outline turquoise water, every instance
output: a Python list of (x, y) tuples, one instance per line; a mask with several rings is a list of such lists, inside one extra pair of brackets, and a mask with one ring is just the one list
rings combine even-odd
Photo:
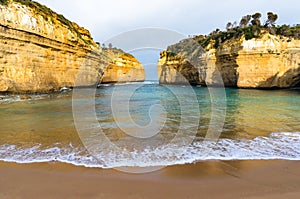
[[(25, 163), (57, 161), (90, 167), (109, 168), (124, 166), (158, 166), (182, 164), (211, 159), (222, 160), (261, 159), (277, 159), (300, 160), (300, 90), (295, 89), (285, 90), (256, 90), (228, 89), (224, 90), (216, 88), (212, 92), (207, 88), (200, 87), (174, 86), (161, 86), (154, 82), (146, 82), (118, 85), (103, 85), (97, 89), (94, 100), (96, 119), (99, 125), (93, 126), (91, 121), (94, 119), (85, 112), (90, 105), (84, 95), (81, 99), (72, 97), (72, 92), (52, 95), (31, 96), (29, 100), (21, 100), (19, 96), (2, 96), (0, 107), (0, 160), (12, 162)], [(79, 107), (79, 117), (85, 121), (84, 135), (76, 130), (72, 110), (72, 103), (80, 101), (83, 107)], [(130, 117), (126, 114), (126, 97), (133, 88), (137, 88), (128, 102)], [(150, 136), (143, 138), (133, 137), (128, 132), (139, 132)], [(221, 132), (221, 134), (216, 133), (214, 139), (206, 140), (208, 129), (212, 132)], [(118, 110), (113, 115), (112, 104), (112, 98), (114, 98)], [(149, 124), (153, 125), (142, 132), (138, 129)], [(99, 127), (103, 133), (103, 140), (96, 142), (100, 134)], [(149, 112), (155, 105), (160, 105), (158, 109)], [(212, 93), (216, 91), (217, 95), (212, 98)], [(221, 118), (225, 118), (224, 125)]]

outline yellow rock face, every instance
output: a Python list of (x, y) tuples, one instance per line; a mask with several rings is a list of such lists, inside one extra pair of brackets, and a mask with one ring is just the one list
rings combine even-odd
[[(82, 28), (76, 24), (68, 21), (62, 16), (57, 14), (45, 7), (34, 3), (35, 7), (20, 4), (12, 1), (7, 5), (0, 5), (0, 92), (18, 92), (22, 93), (27, 92), (41, 92), (58, 91), (63, 87), (73, 87), (80, 68), (86, 69), (81, 78), (77, 83), (76, 86), (88, 86), (100, 83), (105, 69), (110, 64), (113, 57), (104, 52), (93, 40), (88, 30)], [(132, 58), (128, 67), (129, 68), (134, 64)], [(132, 81), (136, 78), (127, 78), (126, 81)], [(43, 12), (46, 8), (47, 12)]]
[(300, 81), (300, 40), (290, 40), (286, 38), (282, 38), (274, 36), (267, 34), (260, 40), (256, 40), (244, 41), (242, 45), (243, 49), (238, 52), (237, 63), (238, 67), (237, 71), (239, 75), (238, 82), (238, 87), (251, 88), (255, 87), (264, 88), (277, 87), (282, 88), (286, 88), (294, 86)]
[[(215, 49), (209, 45), (204, 53), (199, 56), (197, 64), (193, 64), (193, 68), (198, 69), (198, 74), (193, 72), (192, 76), (190, 70), (188, 70), (183, 74), (188, 80), (193, 82), (197, 79), (199, 79), (199, 84), (216, 84), (216, 73), (218, 72), (222, 78), (225, 86), (229, 87), (250, 88), (287, 88), (292, 87), (300, 82), (300, 40), (291, 39), (283, 37), (271, 35), (268, 33), (263, 33), (263, 36), (259, 39), (245, 40), (244, 37), (234, 40), (227, 41), (217, 49)], [(174, 60), (164, 55), (159, 62), (159, 68), (163, 67), (165, 71), (171, 70), (167, 68), (179, 68), (184, 65), (182, 60), (178, 59), (176, 61), (178, 66), (174, 66)], [(171, 79), (175, 76), (174, 72), (163, 74), (161, 71), (159, 77), (161, 83), (178, 83)], [(191, 53), (195, 53), (196, 49)]]
[[(137, 82), (146, 80), (145, 79), (145, 72), (143, 67), (139, 61), (135, 58), (129, 54), (125, 53), (118, 52), (117, 54), (113, 55), (111, 55), (111, 57), (115, 57), (113, 60), (105, 69), (102, 80), (102, 83), (115, 83), (130, 82), (132, 81)], [(107, 53), (110, 54), (114, 53), (113, 50), (107, 50)]]

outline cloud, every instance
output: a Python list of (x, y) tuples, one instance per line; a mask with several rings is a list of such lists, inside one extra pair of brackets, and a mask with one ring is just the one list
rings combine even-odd
[(299, 23), (300, 13), (297, 5), (300, 5), (298, 0), (272, 1), (268, 1), (254, 0), (250, 1), (232, 0), (221, 0), (217, 1), (207, 0), (163, 0), (165, 1), (157, 0), (146, 1), (136, 0), (108, 0), (104, 1), (94, 0), (88, 0), (84, 1), (80, 0), (36, 0), (39, 2), (48, 6), (57, 12), (63, 14), (69, 19), (90, 30), (97, 41), (103, 41), (108, 39), (113, 36), (122, 32), (138, 28), (147, 27), (157, 27), (171, 29), (175, 30), (187, 35), (192, 34), (208, 33), (217, 27), (223, 29), (228, 21), (238, 21), (243, 15), (253, 13), (258, 11), (264, 14), (269, 11), (273, 11), (279, 15), (279, 23), (287, 23), (292, 24)]
[[(185, 35), (206, 34), (217, 28), (224, 29), (227, 23), (236, 21), (238, 22), (243, 15), (259, 12), (263, 13), (262, 22), (266, 17), (266, 13), (271, 10), (279, 15), (278, 24), (282, 23), (293, 24), (300, 23), (299, 0), (279, 0), (275, 1), (257, 0), (246, 1), (240, 0), (150, 0), (146, 1), (140, 0), (88, 0), (84, 1), (80, 0), (35, 0), (46, 5), (55, 11), (62, 14), (69, 19), (90, 30), (95, 40), (101, 43), (121, 33), (135, 29), (149, 27), (164, 28), (178, 32)], [(135, 56), (140, 59), (145, 66), (149, 80), (157, 78), (155, 63), (157, 62), (159, 51), (154, 52), (146, 51), (138, 52), (134, 52)]]

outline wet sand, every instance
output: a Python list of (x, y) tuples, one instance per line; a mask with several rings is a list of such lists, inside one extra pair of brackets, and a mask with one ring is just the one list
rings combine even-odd
[(110, 198), (108, 199), (120, 198), (124, 199), (129, 198), (249, 198), (253, 199), (266, 198), (300, 198), (300, 161), (285, 161), (277, 160), (275, 161), (216, 161), (200, 162), (196, 164), (167, 167), (161, 170), (155, 172), (144, 174), (130, 174), (124, 173), (111, 169), (97, 169), (80, 167), (59, 163), (48, 163), (30, 164), (0, 163), (0, 198)]

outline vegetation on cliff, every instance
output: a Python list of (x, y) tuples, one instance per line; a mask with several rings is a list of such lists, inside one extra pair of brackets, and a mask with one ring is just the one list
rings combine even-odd
[(265, 31), (273, 35), (278, 35), (287, 37), (291, 38), (300, 39), (300, 25), (298, 24), (293, 26), (287, 25), (275, 25), (278, 18), (278, 15), (271, 12), (267, 12), (267, 18), (264, 24), (262, 24), (260, 19), (262, 15), (260, 13), (256, 13), (252, 15), (243, 16), (238, 25), (236, 22), (232, 23), (228, 22), (226, 26), (226, 31), (222, 31), (219, 29), (217, 29), (208, 35), (207, 36), (199, 35), (194, 37), (194, 40), (198, 41), (199, 44), (204, 48), (208, 46), (213, 41), (213, 48), (218, 48), (221, 44), (230, 39), (239, 38), (244, 35), (246, 40), (249, 40), (255, 38), (260, 38)]
[[(85, 42), (85, 43), (90, 45), (93, 43), (92, 40), (91, 36), (89, 32), (83, 28), (65, 18), (64, 16), (53, 11), (49, 8), (37, 2), (30, 0), (0, 0), (0, 5), (7, 5), (10, 3), (17, 3), (28, 6), (29, 7), (38, 15), (42, 16), (45, 20), (50, 22), (52, 23), (56, 23), (58, 22), (68, 27), (69, 29), (77, 34), (78, 38)], [(84, 35), (86, 36), (88, 37), (84, 37)]]
[(102, 50), (104, 53), (109, 55), (109, 54), (113, 55), (111, 57), (114, 59), (120, 57), (125, 57), (123, 56), (127, 57), (131, 59), (135, 59), (136, 58), (132, 55), (126, 52), (121, 49), (117, 48), (113, 47), (115, 48), (109, 47), (110, 48), (102, 47)]
[[(201, 35), (188, 38), (168, 47), (166, 51), (161, 52), (158, 66), (159, 82), (164, 83), (180, 84), (186, 82), (187, 79), (190, 84), (199, 84), (204, 86), (208, 85), (243, 88), (261, 88), (265, 89), (278, 88), (289, 88), (299, 85), (300, 79), (300, 25), (288, 26), (290, 25), (275, 25), (279, 15), (269, 12), (265, 21), (261, 24), (261, 13), (243, 16), (239, 23), (228, 23), (224, 32), (218, 29), (206, 36)], [(185, 81), (181, 80), (183, 76)]]
[[(0, 23), (0, 92), (7, 93), (46, 93), (59, 91), (65, 87), (72, 87), (76, 86), (81, 87), (90, 86), (98, 84), (105, 78), (112, 82), (116, 82), (120, 79), (125, 82), (136, 81), (143, 81), (145, 78), (144, 70), (142, 66), (133, 56), (113, 47), (112, 44), (108, 44), (108, 49), (100, 49), (100, 44), (93, 41), (89, 31), (68, 20), (45, 6), (30, 0), (0, 0), (0, 8), (1, 12)], [(84, 65), (84, 74), (77, 78), (80, 71)]]

